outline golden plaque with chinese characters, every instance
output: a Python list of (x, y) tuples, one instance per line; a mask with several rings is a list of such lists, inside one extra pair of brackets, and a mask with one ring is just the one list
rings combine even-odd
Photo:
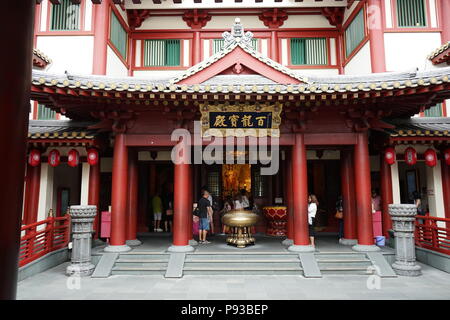
[(282, 103), (276, 103), (274, 104), (239, 104), (235, 105), (225, 104), (212, 105), (208, 104), (200, 104), (202, 131), (202, 137), (225, 137), (229, 136), (242, 137), (248, 136), (259, 137), (263, 137), (267, 136), (276, 137), (280, 136), (279, 128), (281, 123), (281, 119), (280, 115), (282, 110)]

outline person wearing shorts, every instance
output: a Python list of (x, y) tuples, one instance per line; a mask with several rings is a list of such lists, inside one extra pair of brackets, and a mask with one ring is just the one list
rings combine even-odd
[(198, 204), (199, 212), (199, 243), (202, 244), (206, 244), (211, 243), (205, 239), (207, 235), (209, 229), (210, 231), (210, 221), (208, 218), (209, 215), (212, 214), (212, 206), (209, 200), (208, 201), (209, 192), (203, 189), (202, 194), (202, 198), (199, 200)]
[(160, 227), (162, 216), (162, 201), (159, 195), (159, 192), (157, 192), (154, 196), (152, 200), (152, 205), (154, 217), (154, 228), (155, 232), (161, 232), (163, 231)]

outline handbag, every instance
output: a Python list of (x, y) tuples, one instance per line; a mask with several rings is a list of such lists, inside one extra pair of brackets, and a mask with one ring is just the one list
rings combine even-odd
[(343, 219), (343, 212), (341, 211), (336, 211), (335, 218), (338, 219)]
[(167, 217), (168, 216), (172, 216), (173, 214), (173, 210), (171, 209), (167, 209), (166, 212)]

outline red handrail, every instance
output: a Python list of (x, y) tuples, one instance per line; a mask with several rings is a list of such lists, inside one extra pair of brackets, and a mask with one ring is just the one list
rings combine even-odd
[(442, 218), (427, 216), (423, 216), (420, 215), (416, 216), (415, 229), (415, 242), (416, 246), (436, 251), (442, 253), (450, 255), (450, 219), (446, 218)]
[(19, 268), (31, 262), (48, 253), (67, 246), (70, 234), (70, 215), (66, 215), (62, 217), (49, 217), (48, 219), (24, 226), (20, 229), (23, 235), (21, 239), (19, 257)]

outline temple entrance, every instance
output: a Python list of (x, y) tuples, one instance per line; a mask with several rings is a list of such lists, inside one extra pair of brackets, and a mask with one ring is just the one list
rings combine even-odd
[(319, 205), (315, 223), (317, 232), (338, 232), (338, 220), (334, 217), (336, 212), (336, 203), (338, 198), (341, 193), (340, 182), (340, 160), (308, 160), (308, 190), (310, 194), (315, 194), (319, 202)]

